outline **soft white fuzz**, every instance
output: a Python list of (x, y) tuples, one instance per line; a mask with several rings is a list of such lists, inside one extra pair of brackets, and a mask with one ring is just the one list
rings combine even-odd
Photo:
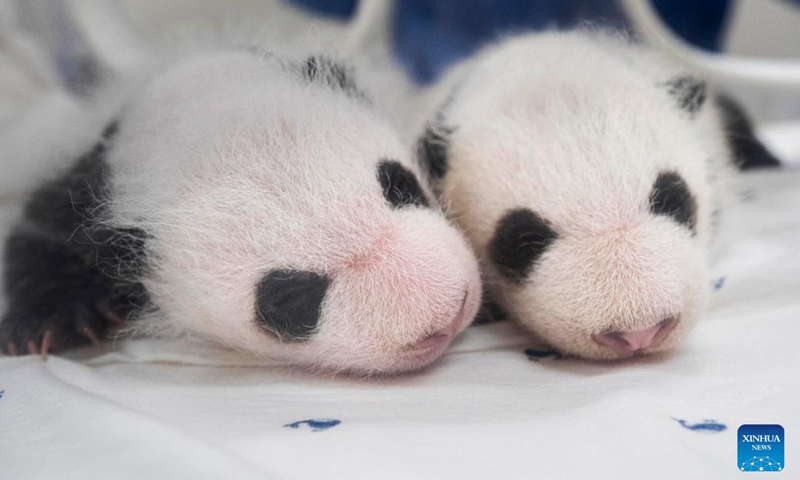
[[(130, 99), (119, 120), (119, 132), (113, 140), (108, 158), (113, 192), (109, 222), (118, 227), (143, 229), (148, 235), (146, 251), (152, 270), (143, 280), (158, 311), (138, 323), (141, 329), (160, 334), (191, 332), (254, 355), (326, 369), (379, 373), (420, 368), (438, 357), (444, 348), (420, 352), (412, 344), (445, 328), (456, 318), (467, 292), (466, 315), (457, 332), (465, 328), (477, 312), (481, 288), (476, 261), (463, 238), (436, 209), (414, 208), (392, 209), (383, 196), (376, 169), (382, 159), (394, 159), (417, 173), (395, 130), (366, 100), (352, 98), (322, 82), (304, 82), (299, 72), (286, 65), (302, 65), (308, 56), (257, 54), (241, 49), (225, 49), (190, 56), (169, 67)], [(318, 328), (310, 340), (285, 344), (256, 325), (256, 286), (264, 274), (273, 269), (311, 270), (331, 277)]]
[[(678, 325), (660, 346), (647, 353), (673, 348), (703, 313), (708, 299), (708, 259), (712, 228), (712, 212), (718, 208), (720, 184), (730, 169), (720, 121), (710, 97), (694, 118), (679, 108), (664, 82), (690, 74), (664, 61), (656, 53), (616, 35), (602, 32), (572, 31), (517, 36), (493, 45), (456, 67), (425, 95), (426, 112), (421, 118), (430, 126), (438, 114), (453, 131), (448, 137), (448, 172), (440, 184), (442, 199), (455, 221), (465, 230), (480, 258), (489, 287), (515, 319), (563, 352), (590, 358), (614, 358), (616, 353), (592, 340), (595, 333), (645, 330), (670, 317), (679, 317)], [(534, 266), (532, 275), (521, 285), (500, 277), (487, 251), (499, 219), (514, 208), (529, 208), (551, 223), (560, 236)], [(696, 235), (669, 218), (650, 213), (650, 194), (658, 173), (676, 171), (684, 178), (697, 203)]]

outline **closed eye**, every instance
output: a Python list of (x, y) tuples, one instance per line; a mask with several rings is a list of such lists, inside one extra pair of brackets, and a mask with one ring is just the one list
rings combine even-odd
[(401, 208), (413, 206), (424, 207), (429, 207), (429, 203), (415, 175), (409, 170), (397, 161), (391, 160), (382, 160), (378, 166), (377, 177), (382, 189), (383, 195), (389, 204), (394, 208)]
[(696, 201), (683, 178), (676, 172), (662, 172), (658, 176), (652, 188), (650, 196), (650, 213), (669, 217), (696, 234)]
[(523, 282), (531, 273), (534, 265), (549, 247), (558, 237), (557, 233), (549, 222), (531, 210), (526, 208), (511, 210), (499, 221), (493, 238), (490, 244), (490, 256), (499, 273), (510, 280), (519, 283)]

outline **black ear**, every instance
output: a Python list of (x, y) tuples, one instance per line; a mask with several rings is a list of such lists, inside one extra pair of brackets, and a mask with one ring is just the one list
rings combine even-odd
[(691, 76), (681, 76), (669, 80), (663, 84), (666, 88), (668, 92), (675, 100), (679, 108), (687, 112), (689, 115), (694, 116), (702, 107), (706, 99), (706, 85), (704, 81)]
[(510, 211), (499, 222), (489, 247), (490, 251), (490, 256), (500, 274), (512, 281), (519, 283), (523, 282), (530, 274), (535, 263), (558, 236), (549, 222), (529, 209), (523, 208)]
[(445, 177), (448, 170), (448, 160), (449, 138), (453, 130), (443, 125), (439, 122), (435, 122), (426, 126), (424, 133), (419, 139), (417, 145), (417, 156), (422, 167), (427, 173), (429, 178), (434, 182), (438, 181)]
[(447, 96), (437, 111), (427, 123), (424, 131), (417, 141), (416, 148), (417, 159), (437, 197), (440, 196), (440, 181), (447, 175), (449, 168), (449, 160), (451, 137), (458, 127), (448, 124), (446, 113), (455, 100), (461, 85), (457, 85)]
[(390, 204), (393, 208), (400, 208), (408, 206), (414, 206), (429, 207), (429, 204), (416, 177), (412, 172), (396, 161), (390, 160), (384, 160), (379, 163), (378, 167), (377, 176), (383, 192), (384, 197)]
[(733, 156), (733, 163), (742, 170), (770, 167), (780, 167), (780, 162), (758, 139), (755, 135), (751, 122), (743, 108), (733, 99), (725, 95), (718, 95), (715, 99), (716, 104), (720, 110), (725, 126), (725, 136)]
[(684, 226), (695, 233), (696, 215), (696, 201), (684, 179), (676, 172), (661, 172), (654, 183), (650, 197), (650, 210), (653, 214), (669, 216), (679, 224)]
[(367, 100), (367, 95), (357, 86), (352, 69), (341, 63), (336, 62), (330, 58), (323, 55), (312, 55), (301, 65), (301, 74), (304, 79), (309, 82), (316, 82), (326, 84), (332, 88), (343, 91), (349, 96)]
[(327, 276), (310, 271), (276, 270), (266, 274), (257, 285), (256, 312), (256, 323), (279, 337), (282, 341), (287, 342), (308, 340), (316, 329), (321, 311), (321, 305), (325, 297), (329, 281)]

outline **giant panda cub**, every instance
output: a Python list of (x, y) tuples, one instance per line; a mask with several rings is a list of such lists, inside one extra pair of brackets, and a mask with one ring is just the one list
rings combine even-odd
[[(729, 101), (712, 96), (703, 81), (660, 58), (658, 54), (613, 32), (571, 31), (516, 36), (489, 47), (454, 68), (424, 95), (427, 111), (420, 125), (417, 155), (443, 204), (468, 236), (483, 265), (488, 290), (499, 307), (492, 311), (510, 315), (562, 353), (593, 359), (613, 359), (664, 351), (676, 346), (703, 313), (708, 299), (710, 241), (726, 180), (731, 175), (734, 154), (758, 146), (741, 111)], [(763, 147), (753, 163), (775, 161)]]
[(199, 337), (262, 358), (329, 371), (389, 373), (418, 369), (432, 362), (473, 319), (480, 304), (481, 282), (476, 259), (462, 235), (445, 219), (394, 128), (374, 106), (369, 88), (359, 83), (350, 67), (325, 55), (299, 54), (236, 46), (188, 54), (150, 77), (126, 102), (92, 147), (63, 175), (40, 187), (29, 199), (22, 218), (7, 241), (4, 277), (9, 307), (0, 324), (0, 347), (11, 355), (60, 351), (101, 339), (114, 322), (147, 333)]

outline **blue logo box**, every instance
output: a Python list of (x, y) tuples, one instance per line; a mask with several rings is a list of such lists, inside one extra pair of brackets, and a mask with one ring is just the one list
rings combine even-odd
[(784, 456), (784, 430), (782, 426), (774, 424), (772, 425), (741, 425), (737, 432), (738, 450), (738, 467), (740, 471), (749, 472), (779, 472), (785, 469)]

